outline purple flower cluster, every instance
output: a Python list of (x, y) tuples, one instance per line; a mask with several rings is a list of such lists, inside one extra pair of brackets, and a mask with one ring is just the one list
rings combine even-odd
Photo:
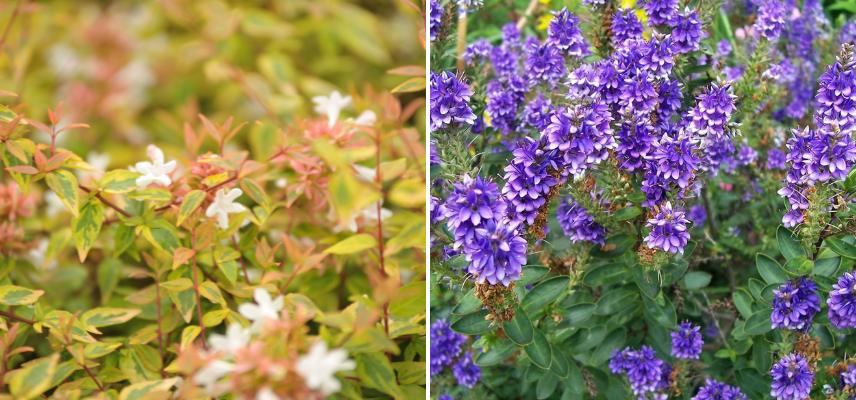
[(455, 124), (462, 123), (473, 125), (476, 117), (469, 105), (470, 98), (473, 94), (470, 88), (452, 73), (445, 71), (438, 74), (432, 72), (430, 79), (430, 118), (432, 130), (439, 130), (447, 128)]
[(738, 166), (748, 166), (754, 164), (758, 157), (757, 151), (748, 144), (744, 142), (740, 147), (738, 151), (736, 161)]
[(566, 197), (557, 208), (557, 219), (565, 234), (569, 237), (572, 242), (586, 241), (602, 245), (605, 243), (606, 229), (595, 221), (585, 208), (581, 207), (572, 197)]
[(554, 87), (559, 81), (563, 77), (567, 74), (567, 69), (565, 65), (565, 60), (560, 50), (556, 44), (548, 41), (542, 44), (535, 37), (530, 37), (527, 41), (525, 46), (526, 54), (525, 64), (527, 81), (530, 87), (545, 84), (549, 87)]
[(436, 40), (440, 30), (442, 28), (443, 8), (440, 4), (438, 0), (431, 0), (429, 4), (429, 28), (430, 42)]
[(856, 45), (856, 20), (851, 20), (843, 25), (840, 30), (839, 35), (839, 43), (842, 44), (848, 43)]
[(617, 10), (613, 15), (611, 23), (611, 41), (614, 46), (619, 46), (627, 40), (641, 37), (644, 30), (642, 23), (638, 19), (635, 13), (632, 9), (626, 9), (622, 10)]
[(682, 322), (679, 326), (677, 331), (671, 333), (672, 347), (672, 356), (684, 359), (698, 359), (702, 351), (703, 341), (701, 333), (701, 327), (692, 325), (690, 322)]
[(758, 11), (756, 20), (753, 29), (763, 37), (770, 41), (774, 41), (778, 39), (785, 25), (785, 18), (788, 11), (783, 3), (779, 0), (765, 0), (760, 6)]
[(856, 272), (845, 272), (832, 287), (827, 300), (828, 312), (828, 316), (831, 323), (839, 329), (856, 328)]
[(611, 116), (609, 109), (604, 103), (593, 103), (589, 105), (578, 104), (556, 112), (551, 118), (550, 123), (544, 131), (548, 144), (547, 148), (552, 150), (557, 149), (561, 155), (568, 172), (577, 176), (584, 174), (588, 169), (604, 160), (608, 157), (608, 150), (616, 147), (610, 124)]
[(675, 52), (683, 54), (693, 52), (698, 50), (701, 41), (705, 35), (702, 29), (702, 25), (697, 12), (693, 10), (686, 9), (683, 13), (677, 15), (673, 21), (673, 28), (670, 34)]
[(520, 141), (513, 151), (513, 157), (510, 163), (505, 168), (505, 174), (503, 178), (506, 182), (502, 190), (502, 194), (507, 201), (509, 218), (515, 222), (524, 222), (531, 225), (537, 215), (539, 210), (547, 200), (547, 195), (554, 186), (560, 183), (558, 176), (561, 161), (556, 150), (546, 150), (546, 140), (539, 141), (528, 137)]
[(702, 143), (702, 147), (706, 147), (708, 141), (725, 136), (728, 134), (728, 125), (732, 115), (736, 108), (735, 103), (736, 96), (732, 93), (731, 86), (727, 84), (723, 85), (712, 84), (706, 91), (698, 95), (696, 99), (696, 105), (688, 112), (689, 123), (686, 129), (688, 134), (696, 138)]
[(519, 77), (513, 76), (508, 81), (492, 80), (487, 84), (486, 93), (487, 98), (485, 111), (490, 115), (492, 126), (504, 134), (516, 130), (518, 123), (517, 118), (518, 110), (525, 100), (525, 85)]
[(702, 386), (692, 400), (748, 400), (748, 398), (739, 388), (711, 379), (707, 379), (704, 386)]
[[(815, 111), (815, 121), (819, 130), (839, 141), (850, 138), (851, 133), (856, 132), (856, 69), (856, 54), (854, 54), (854, 45), (847, 44), (842, 46), (842, 50), (837, 62), (832, 64), (819, 78), (819, 85), (815, 99), (817, 104)], [(830, 163), (840, 162), (842, 160), (830, 157)], [(852, 152), (852, 143), (848, 140), (848, 150)], [(847, 160), (851, 166), (853, 160)], [(829, 166), (834, 172), (833, 164)], [(848, 173), (849, 168), (842, 173)]]
[(645, 0), (642, 4), (651, 24), (656, 25), (668, 25), (677, 14), (678, 0)]
[(642, 169), (645, 165), (657, 143), (656, 130), (650, 125), (648, 120), (644, 118), (635, 118), (623, 121), (618, 132), (618, 143), (616, 151), (616, 155), (620, 163), (620, 167), (630, 172)]
[(771, 394), (776, 400), (799, 400), (808, 399), (814, 379), (814, 373), (805, 357), (797, 353), (791, 353), (781, 358), (772, 368), (770, 372), (772, 377)]
[(661, 359), (657, 358), (653, 349), (648, 346), (642, 346), (638, 351), (628, 347), (621, 350), (616, 349), (612, 354), (609, 364), (609, 368), (613, 374), (624, 374), (629, 381), (632, 390), (640, 399), (651, 393), (663, 392), (669, 388), (669, 376), (671, 372), (671, 367)]
[(466, 175), (461, 182), (455, 184), (452, 192), (448, 196), (443, 205), (443, 214), (447, 219), (447, 226), (453, 232), (455, 239), (455, 248), (459, 247), (474, 239), (476, 235), (476, 229), (481, 226), (485, 221), (498, 219), (504, 217), (506, 210), (506, 203), (499, 198), (499, 190), (495, 184), (480, 177), (472, 178)]
[(767, 153), (767, 158), (765, 168), (769, 170), (782, 170), (786, 169), (787, 156), (782, 150), (773, 148), (775, 149), (770, 149)]
[(543, 131), (549, 125), (551, 117), (555, 110), (555, 108), (551, 103), (550, 99), (546, 98), (543, 94), (539, 93), (534, 99), (528, 102), (523, 112), (522, 120), (525, 125), (538, 131)]
[(647, 221), (646, 227), (650, 229), (650, 233), (643, 239), (648, 247), (662, 250), (667, 252), (683, 254), (684, 249), (688, 242), (690, 237), (687, 226), (690, 222), (686, 217), (684, 212), (679, 209), (673, 209), (670, 202), (666, 202), (659, 206), (659, 212), (652, 218)]
[(856, 389), (856, 364), (850, 364), (845, 371), (841, 373), (841, 386), (848, 386), (852, 388)]
[(557, 12), (553, 12), (553, 18), (549, 24), (547, 41), (570, 56), (579, 57), (585, 56), (590, 53), (588, 46), (579, 28), (579, 19), (564, 8)]
[(522, 269), (527, 260), (527, 242), (519, 235), (517, 225), (489, 219), (475, 229), (474, 238), (465, 244), (464, 252), (466, 259), (469, 263), (468, 272), (476, 277), (478, 284), (487, 282), (492, 285), (500, 284), (507, 286), (520, 278)]
[(772, 306), (771, 320), (773, 329), (784, 329), (806, 331), (811, 328), (813, 318), (820, 310), (820, 299), (817, 293), (817, 285), (808, 278), (803, 277), (793, 281), (788, 281), (775, 290)]
[(457, 383), (461, 386), (471, 389), (477, 384), (481, 376), (481, 368), (473, 363), (472, 358), (472, 354), (469, 352), (465, 352), (452, 367), (452, 371)]
[(437, 320), (431, 325), (430, 334), (430, 371), (432, 376), (439, 374), (446, 368), (451, 365), (461, 352), (463, 344), (466, 342), (466, 337), (453, 331), (445, 320)]

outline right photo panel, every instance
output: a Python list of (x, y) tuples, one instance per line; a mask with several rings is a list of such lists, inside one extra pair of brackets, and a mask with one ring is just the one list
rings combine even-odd
[(856, 399), (856, 169), (856, 28), (854, 0), (431, 0), (429, 5), (430, 251), (430, 398), (443, 400), (458, 399)]

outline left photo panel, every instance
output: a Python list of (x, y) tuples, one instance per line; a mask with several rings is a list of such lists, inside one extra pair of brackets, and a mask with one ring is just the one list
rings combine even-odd
[(8, 0), (0, 6), (0, 399), (424, 399), (426, 395), (426, 184), (425, 7), (420, 0), (269, 0), (54, 1)]

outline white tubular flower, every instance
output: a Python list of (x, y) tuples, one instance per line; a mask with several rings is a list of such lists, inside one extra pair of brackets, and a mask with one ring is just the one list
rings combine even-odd
[(377, 117), (375, 113), (370, 110), (366, 110), (357, 117), (353, 122), (356, 125), (369, 127), (374, 125), (377, 121)]
[(215, 394), (221, 390), (216, 386), (219, 380), (234, 370), (234, 364), (220, 360), (214, 360), (196, 373), (193, 377), (193, 381), (197, 384), (202, 386), (211, 394)]
[(212, 218), (216, 216), (218, 224), (221, 229), (228, 229), (229, 223), (228, 214), (241, 212), (245, 210), (244, 206), (238, 203), (235, 203), (235, 200), (242, 195), (242, 190), (234, 188), (227, 192), (226, 189), (221, 189), (216, 192), (214, 201), (210, 204), (205, 213), (206, 217)]
[(369, 182), (373, 182), (376, 177), (376, 168), (365, 167), (357, 164), (352, 164), (352, 166), (356, 171), (359, 177), (365, 181)]
[(284, 306), (284, 298), (280, 294), (276, 299), (272, 299), (269, 293), (264, 289), (260, 288), (256, 288), (254, 292), (254, 298), (257, 303), (245, 303), (240, 305), (238, 310), (243, 316), (252, 321), (257, 325), (266, 320), (275, 320), (279, 319), (279, 314)]
[(271, 388), (266, 386), (257, 392), (255, 400), (282, 400), (275, 393)]
[(147, 154), (151, 161), (147, 161), (139, 162), (134, 165), (133, 170), (142, 174), (136, 181), (137, 186), (144, 189), (153, 183), (157, 183), (167, 187), (172, 182), (169, 174), (176, 169), (176, 161), (174, 160), (164, 163), (164, 155), (161, 149), (154, 145), (147, 146)]
[(245, 329), (238, 323), (231, 323), (228, 328), (225, 335), (214, 334), (209, 338), (210, 347), (213, 351), (222, 353), (230, 356), (234, 356), (236, 352), (244, 348), (248, 345), (250, 338), (250, 334), (249, 330)]
[(322, 115), (326, 115), (328, 119), (328, 123), (330, 127), (334, 126), (338, 119), (340, 111), (351, 104), (351, 96), (342, 96), (342, 94), (337, 91), (333, 91), (329, 96), (317, 96), (312, 98), (313, 103), (315, 103), (314, 111)]
[(319, 341), (314, 344), (306, 355), (300, 357), (297, 363), (296, 368), (297, 373), (303, 378), (307, 386), (311, 389), (319, 391), (326, 396), (339, 391), (341, 388), (341, 384), (335, 376), (336, 372), (351, 370), (355, 368), (355, 364), (353, 360), (348, 360), (347, 353), (344, 349), (334, 349), (329, 352), (326, 345), (323, 341)]

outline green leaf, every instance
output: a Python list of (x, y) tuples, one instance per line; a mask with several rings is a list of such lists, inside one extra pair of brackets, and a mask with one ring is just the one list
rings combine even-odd
[(532, 342), (524, 347), (525, 352), (529, 358), (534, 364), (543, 369), (549, 369), (551, 364), (552, 356), (552, 350), (550, 344), (547, 340), (542, 331), (538, 328), (535, 332)]
[(800, 242), (790, 230), (780, 225), (777, 229), (776, 235), (779, 249), (783, 256), (788, 260), (799, 257), (805, 257), (806, 253), (804, 248)]
[(486, 333), (490, 330), (490, 322), (484, 318), (489, 314), (485, 309), (477, 312), (465, 315), (453, 323), (452, 323), (451, 327), (454, 331), (471, 336), (480, 335)]
[(510, 356), (518, 348), (509, 340), (503, 340), (493, 344), (488, 350), (476, 356), (475, 363), (480, 366), (485, 367), (496, 365), (502, 362)]
[(142, 229), (143, 236), (154, 246), (159, 249), (167, 252), (172, 253), (181, 246), (181, 245), (176, 228), (164, 219), (156, 219), (147, 226), (143, 226)]
[(374, 236), (363, 233), (351, 236), (343, 240), (324, 250), (324, 253), (340, 255), (354, 254), (369, 249), (373, 248), (378, 244)]
[(400, 93), (415, 92), (424, 90), (426, 86), (426, 79), (423, 77), (412, 77), (401, 83), (391, 90), (391, 93)]
[(756, 255), (756, 266), (759, 273), (766, 283), (771, 284), (778, 284), (786, 282), (788, 278), (787, 274), (777, 261), (766, 255), (761, 253)]
[(751, 295), (743, 289), (736, 289), (732, 294), (732, 300), (735, 306), (740, 313), (744, 318), (749, 318), (752, 313), (752, 309), (751, 305), (753, 301)]
[(82, 206), (79, 213), (72, 221), (73, 233), (72, 235), (75, 241), (79, 259), (82, 263), (85, 260), (89, 251), (94, 244), (100, 232), (104, 219), (104, 207), (97, 199), (93, 198)]
[(84, 312), (81, 317), (81, 321), (88, 327), (102, 327), (120, 324), (126, 322), (139, 314), (142, 310), (136, 309), (116, 308), (98, 307)]
[(169, 378), (171, 379), (160, 380), (144, 381), (132, 384), (122, 389), (119, 395), (119, 400), (141, 400), (159, 398), (168, 398), (170, 389), (177, 383), (178, 378)]
[(617, 211), (612, 215), (612, 219), (616, 221), (626, 221), (631, 220), (641, 215), (642, 211), (639, 207), (631, 206), (633, 207), (626, 207), (622, 208)]
[(536, 398), (540, 400), (546, 399), (550, 397), (554, 392), (558, 384), (558, 378), (552, 373), (548, 372), (541, 377), (538, 381), (536, 388)]
[(10, 372), (7, 377), (10, 392), (16, 399), (25, 400), (37, 398), (46, 391), (51, 388), (52, 378), (56, 370), (59, 359), (59, 353), (58, 353), (26, 363), (24, 367)]
[(772, 330), (771, 315), (771, 309), (763, 309), (753, 314), (748, 318), (744, 329), (746, 334), (754, 336), (755, 335), (762, 335)]
[(35, 290), (19, 286), (11, 285), (2, 285), (0, 288), (0, 304), (12, 306), (25, 305), (29, 305), (34, 303), (44, 294), (44, 290)]
[(372, 352), (368, 353), (355, 354), (356, 365), (356, 375), (365, 386), (376, 389), (395, 398), (403, 398), (404, 394), (396, 382), (396, 377), (392, 366), (387, 358), (384, 354), (377, 352)]
[(517, 308), (514, 316), (511, 320), (504, 323), (503, 328), (509, 339), (521, 346), (530, 343), (533, 339), (534, 332), (533, 331), (533, 326), (528, 317), (522, 309)]
[(120, 273), (122, 266), (121, 262), (117, 259), (113, 258), (109, 258), (101, 262), (98, 267), (97, 276), (98, 286), (102, 304), (108, 302), (117, 286), (120, 279)]
[(50, 189), (54, 191), (66, 207), (71, 211), (73, 215), (78, 216), (79, 195), (78, 182), (74, 174), (66, 170), (57, 170), (47, 174), (45, 178), (46, 182)]
[(478, 311), (482, 308), (482, 304), (480, 300), (475, 297), (474, 290), (476, 289), (471, 289), (460, 298), (455, 307), (452, 311), (453, 314), (459, 315), (463, 315), (473, 313)]
[(709, 273), (702, 271), (691, 271), (684, 276), (684, 287), (688, 290), (695, 290), (703, 288), (709, 285), (712, 277)]
[(539, 310), (548, 304), (556, 300), (560, 294), (567, 290), (569, 280), (569, 276), (556, 276), (540, 283), (531, 290), (522, 300), (521, 305), (525, 310), (534, 311)]
[(843, 257), (851, 259), (856, 259), (856, 246), (850, 244), (839, 238), (831, 237), (824, 240), (827, 246), (836, 253)]
[(578, 325), (583, 322), (587, 321), (592, 315), (595, 310), (596, 305), (592, 303), (581, 303), (573, 305), (566, 310), (566, 316), (565, 320), (573, 326)]
[(141, 174), (122, 169), (106, 172), (99, 182), (99, 186), (104, 192), (117, 194), (129, 192), (137, 188), (136, 180)]
[(132, 383), (137, 383), (161, 379), (160, 372), (162, 364), (159, 354), (157, 350), (145, 345), (132, 345), (127, 348), (120, 350), (119, 357), (119, 367), (125, 377)]
[(179, 211), (176, 224), (177, 226), (181, 226), (184, 221), (202, 204), (206, 197), (206, 192), (199, 190), (192, 190), (185, 195), (182, 201)]
[(338, 218), (340, 222), (348, 222), (353, 218), (356, 213), (379, 200), (379, 195), (377, 191), (360, 182), (348, 169), (341, 169), (329, 179), (328, 187), (331, 203), (336, 211)]

